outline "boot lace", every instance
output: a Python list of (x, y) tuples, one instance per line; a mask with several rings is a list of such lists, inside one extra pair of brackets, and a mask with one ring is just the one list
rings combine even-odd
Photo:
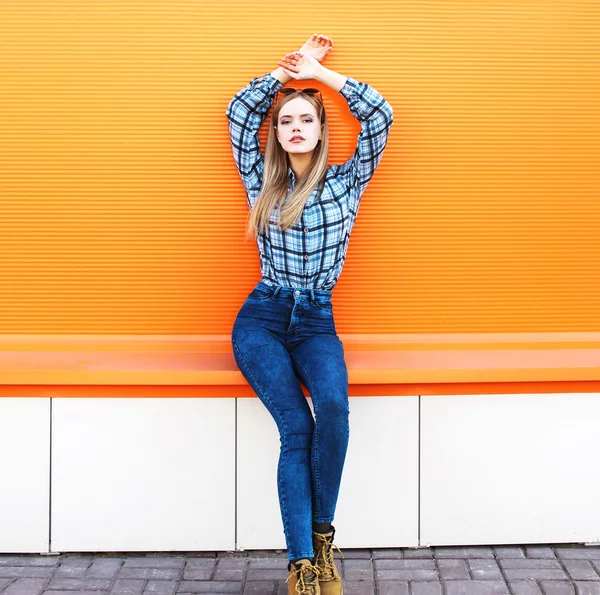
[[(318, 565), (321, 572), (320, 581), (325, 582), (333, 580), (337, 578), (338, 574), (334, 565), (334, 557), (333, 548), (337, 549), (343, 560), (344, 556), (338, 546), (332, 543), (333, 536), (325, 537), (317, 533), (317, 539), (316, 564)], [(321, 565), (318, 561), (322, 561)]]
[[(316, 592), (317, 580), (320, 574), (320, 569), (315, 565), (305, 564), (298, 567), (292, 565), (297, 577), (297, 582), (295, 586), (295, 589), (298, 595), (314, 595)], [(285, 581), (286, 583), (292, 578), (293, 574), (292, 572)]]

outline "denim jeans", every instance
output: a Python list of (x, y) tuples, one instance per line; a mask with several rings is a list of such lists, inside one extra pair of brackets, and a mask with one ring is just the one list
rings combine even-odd
[[(277, 487), (289, 561), (314, 557), (312, 542), (312, 522), (326, 523), (333, 521), (347, 448), (349, 435), (348, 375), (342, 343), (336, 332), (331, 301), (331, 291), (268, 285), (261, 280), (250, 293), (238, 313), (232, 329), (232, 343), (235, 360), (241, 372), (274, 419), (279, 432), (280, 450), (277, 471)], [(313, 400), (314, 417), (300, 386), (300, 379)]]

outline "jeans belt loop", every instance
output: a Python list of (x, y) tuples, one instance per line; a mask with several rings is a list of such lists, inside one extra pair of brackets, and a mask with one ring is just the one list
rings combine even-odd
[(315, 300), (314, 290), (312, 289), (310, 289), (310, 291), (311, 301), (314, 302)]
[(273, 292), (273, 297), (276, 298), (281, 288), (282, 287), (278, 285), (275, 289), (274, 294)]

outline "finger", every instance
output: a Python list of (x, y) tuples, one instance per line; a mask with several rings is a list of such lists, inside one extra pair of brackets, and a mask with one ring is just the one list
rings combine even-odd
[(286, 68), (289, 70), (293, 70), (296, 72), (300, 71), (299, 70), (297, 66), (293, 65), (288, 62), (278, 64), (283, 67), (281, 68)]

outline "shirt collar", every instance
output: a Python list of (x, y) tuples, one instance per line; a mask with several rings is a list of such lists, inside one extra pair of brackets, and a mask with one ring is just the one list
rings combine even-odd
[(288, 176), (294, 183), (295, 181), (295, 175), (291, 166), (288, 166)]

